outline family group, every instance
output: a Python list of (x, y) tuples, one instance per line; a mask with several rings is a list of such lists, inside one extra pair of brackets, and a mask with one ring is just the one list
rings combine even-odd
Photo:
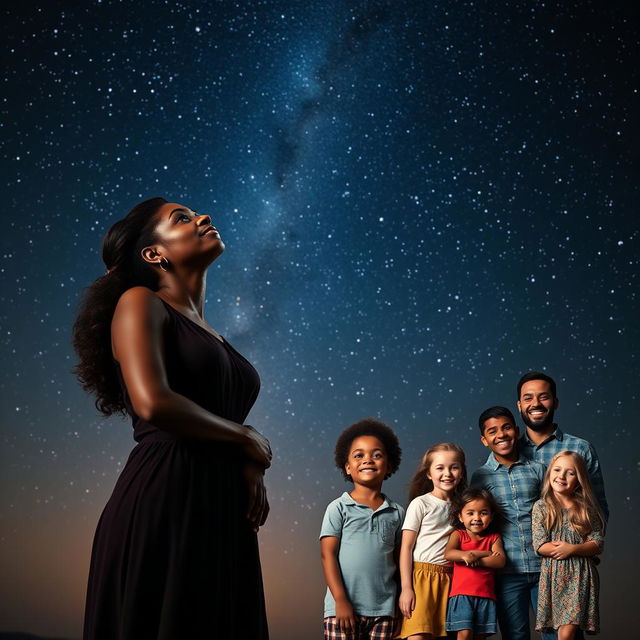
[(486, 462), (468, 480), (464, 452), (457, 444), (446, 442), (433, 445), (426, 452), (410, 485), (407, 511), (382, 493), (382, 482), (398, 469), (401, 455), (398, 439), (390, 427), (375, 419), (364, 419), (350, 426), (339, 436), (335, 450), (335, 464), (354, 487), (327, 506), (320, 534), (322, 564), (327, 586), (324, 608), (324, 640), (389, 640), (396, 637), (417, 640), (442, 637), (483, 638), (500, 631), (504, 640), (529, 639), (529, 608), (534, 609), (536, 630), (546, 639), (575, 640), (599, 631), (597, 563), (601, 554), (608, 511), (600, 465), (593, 446), (584, 439), (562, 432), (553, 420), (558, 401), (555, 381), (545, 373), (531, 371), (522, 376), (517, 385), (517, 406), (526, 428), (521, 435), (511, 410), (501, 406), (490, 407), (479, 416), (480, 442), (491, 451)]

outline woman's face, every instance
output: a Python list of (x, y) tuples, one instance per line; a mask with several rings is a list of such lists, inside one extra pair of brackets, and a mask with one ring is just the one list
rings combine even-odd
[[(225, 247), (216, 228), (212, 225), (210, 216), (198, 213), (186, 206), (175, 203), (166, 203), (160, 207), (156, 215), (157, 223), (155, 230), (157, 241), (155, 256), (165, 257), (172, 266), (183, 265), (206, 266), (212, 262), (223, 252)], [(149, 254), (145, 254), (145, 259), (149, 259)]]

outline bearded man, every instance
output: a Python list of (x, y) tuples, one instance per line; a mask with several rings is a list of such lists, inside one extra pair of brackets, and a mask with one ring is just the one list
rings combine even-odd
[(526, 458), (540, 462), (547, 467), (554, 455), (564, 450), (572, 451), (581, 455), (585, 460), (594, 492), (604, 516), (608, 520), (609, 513), (602, 474), (597, 454), (593, 446), (586, 440), (561, 431), (554, 421), (554, 414), (559, 405), (556, 393), (556, 383), (551, 377), (541, 372), (531, 371), (522, 376), (517, 385), (517, 405), (526, 428), (518, 442), (518, 450)]

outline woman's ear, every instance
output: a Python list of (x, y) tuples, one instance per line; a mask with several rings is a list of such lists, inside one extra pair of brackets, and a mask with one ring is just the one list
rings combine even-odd
[(163, 256), (158, 252), (157, 247), (147, 246), (149, 247), (144, 247), (141, 251), (141, 256), (144, 261), (151, 264), (159, 264)]

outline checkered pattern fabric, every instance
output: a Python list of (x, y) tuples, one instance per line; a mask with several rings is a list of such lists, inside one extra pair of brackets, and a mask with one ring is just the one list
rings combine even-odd
[(388, 616), (378, 617), (372, 617), (356, 615), (356, 627), (355, 631), (347, 633), (338, 629), (336, 617), (328, 617), (324, 619), (324, 640), (392, 640), (394, 628), (394, 619)]
[(598, 457), (594, 447), (586, 440), (561, 431), (557, 426), (555, 430), (545, 441), (536, 446), (527, 436), (525, 432), (518, 441), (518, 447), (521, 454), (529, 460), (534, 460), (543, 464), (547, 467), (554, 456), (561, 451), (566, 450), (578, 453), (584, 458), (594, 493), (607, 520), (609, 511), (605, 493), (604, 483)]
[(539, 499), (544, 477), (545, 469), (542, 464), (528, 459), (521, 455), (518, 461), (509, 467), (504, 466), (496, 461), (492, 452), (484, 465), (475, 471), (471, 479), (471, 486), (478, 486), (490, 491), (501, 509), (504, 519), (501, 532), (507, 559), (504, 572), (527, 573), (538, 573), (540, 569), (540, 558), (533, 549), (532, 536), (531, 513), (534, 503)]

